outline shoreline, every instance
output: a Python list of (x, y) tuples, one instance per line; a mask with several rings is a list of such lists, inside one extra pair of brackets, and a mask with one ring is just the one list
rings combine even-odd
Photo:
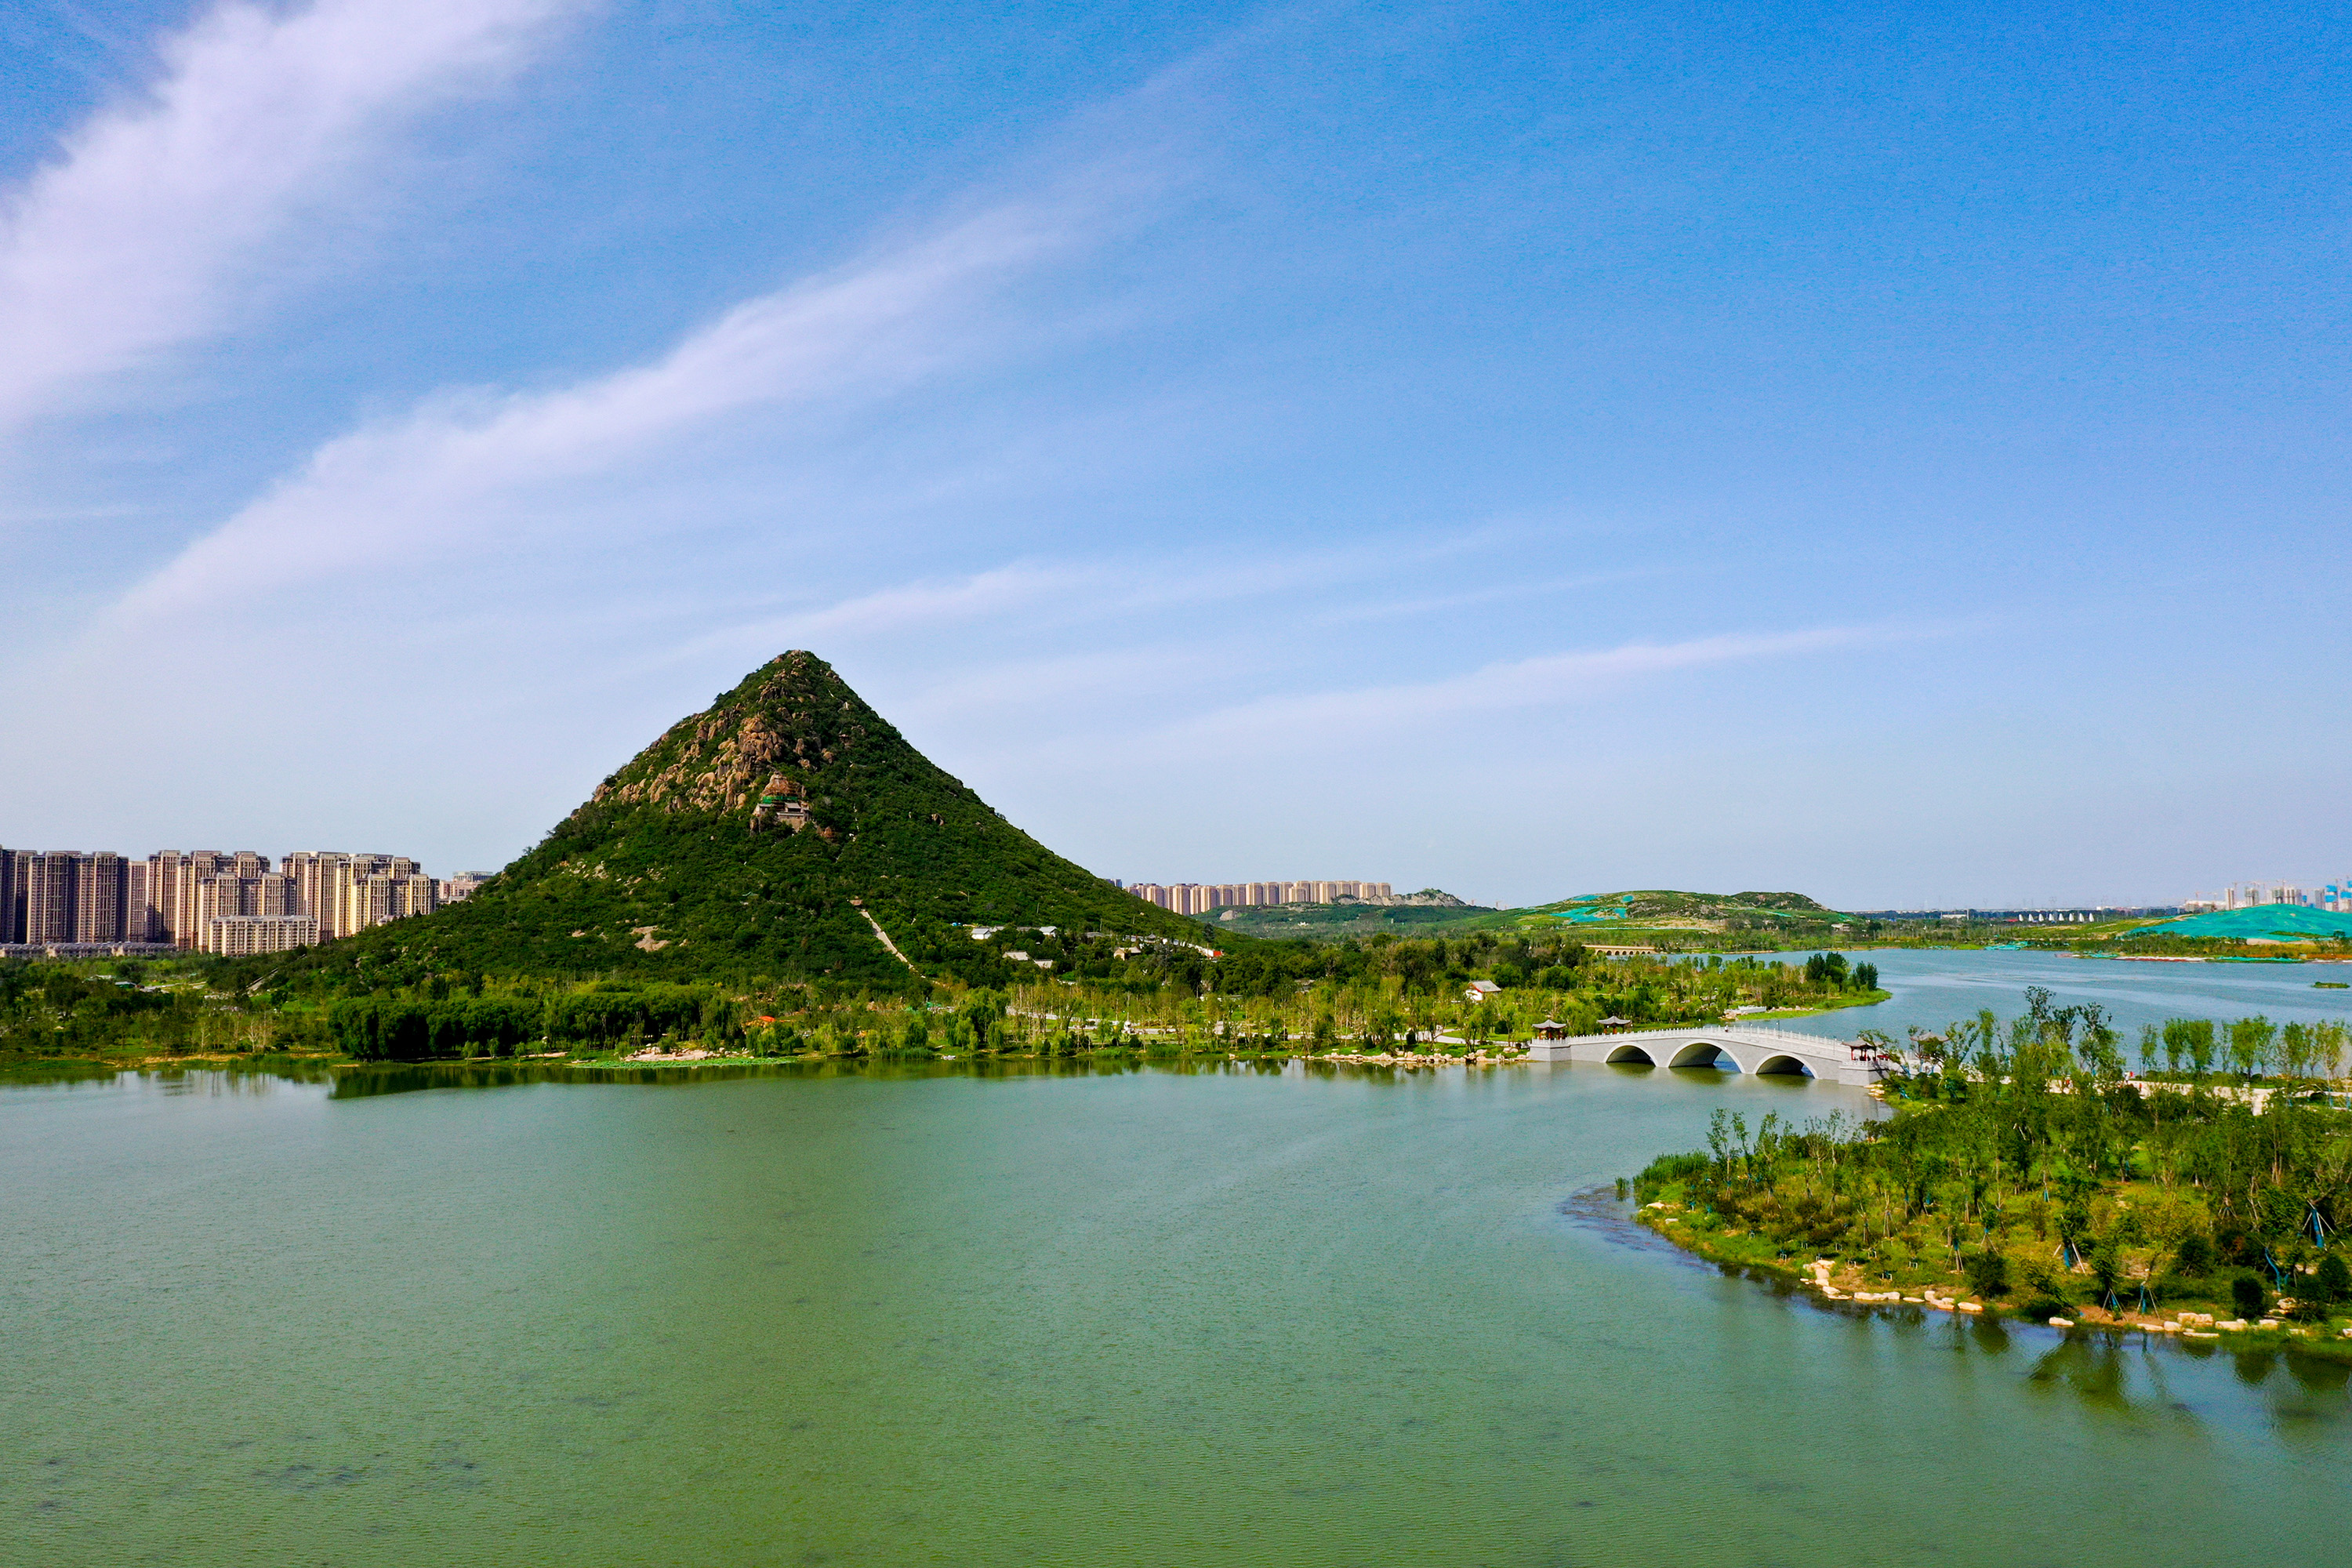
[[(216, 1068), (280, 1062), (319, 1067), (386, 1067), (565, 1061), (583, 1066), (688, 1066), (702, 1063), (745, 1063), (868, 1059), (968, 1059), (963, 1056), (939, 1054), (905, 1056), (875, 1051), (848, 1054), (805, 1052), (774, 1056), (690, 1047), (676, 1054), (657, 1054), (646, 1047), (628, 1056), (582, 1056), (569, 1050), (519, 1052), (506, 1056), (436, 1057), (408, 1061), (356, 1058), (339, 1052), (212, 1051), (133, 1056), (0, 1056), (0, 1078), (16, 1069), (46, 1067), (139, 1071), (193, 1067)], [(1223, 1043), (1205, 1041), (1198, 1050), (1152, 1051), (1153, 1036), (1138, 1034), (1135, 1047), (1097, 1047), (1077, 1055), (1157, 1055), (1196, 1058), (1265, 1059), (1278, 1055), (1286, 1059), (1376, 1065), (1460, 1065), (1468, 1056), (1484, 1055), (1486, 1065), (1530, 1059), (1525, 1054), (1532, 1040), (1503, 1041), (1460, 1054), (1408, 1050), (1238, 1053)], [(1889, 1000), (1890, 994), (1883, 991), (1834, 1000), (1827, 1005), (1746, 1014), (1738, 1018), (1644, 1024), (1654, 1028), (1727, 1026), (1824, 1016)], [(992, 1059), (1037, 1059), (1043, 1052), (986, 1052)], [(1440, 1035), (1432, 1044), (1465, 1044)], [(1108, 1025), (1114, 1020), (1087, 1019), (1088, 1026)]]
[[(2152, 1340), (2232, 1350), (2282, 1350), (2333, 1363), (2352, 1363), (2352, 1326), (2338, 1332), (2277, 1321), (2216, 1320), (2214, 1314), (2192, 1310), (2153, 1314), (2108, 1312), (2089, 1304), (2074, 1308), (2075, 1317), (2042, 1319), (1976, 1299), (1963, 1284), (1943, 1289), (1931, 1285), (1874, 1289), (1843, 1288), (1832, 1281), (1843, 1274), (1853, 1287), (1864, 1284), (1858, 1268), (1822, 1258), (1804, 1264), (1743, 1258), (1707, 1244), (1705, 1233), (1668, 1228), (1682, 1223), (1682, 1204), (1655, 1199), (1630, 1212), (1607, 1213), (1597, 1201), (1580, 1211), (1651, 1235), (1685, 1258), (1763, 1283), (1783, 1286), (1822, 1310), (1855, 1310), (1948, 1314), (1955, 1321), (1975, 1321), (2050, 1328), (2063, 1337), (2139, 1334)], [(1613, 1197), (1605, 1186), (1577, 1194), (1580, 1198), (1606, 1200), (1612, 1206), (1633, 1202)]]

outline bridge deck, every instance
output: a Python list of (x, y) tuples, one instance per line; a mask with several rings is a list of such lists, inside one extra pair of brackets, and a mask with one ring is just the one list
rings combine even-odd
[(1535, 1059), (1602, 1063), (1646, 1060), (1658, 1067), (1720, 1066), (1725, 1058), (1740, 1072), (1800, 1072), (1823, 1080), (1857, 1085), (1874, 1083), (1889, 1069), (1885, 1061), (1854, 1041), (1755, 1026), (1713, 1026), (1601, 1034), (1533, 1042), (1529, 1053)]

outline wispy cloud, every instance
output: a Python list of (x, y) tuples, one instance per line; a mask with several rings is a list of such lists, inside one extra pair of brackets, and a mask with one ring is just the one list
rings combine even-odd
[[(773, 412), (883, 395), (969, 360), (992, 338), (978, 299), (1092, 233), (1117, 177), (1073, 179), (1045, 198), (1001, 203), (906, 244), (739, 306), (657, 360), (551, 392), (445, 394), (401, 417), (339, 437), (318, 450), (300, 471), (190, 547), (118, 605), (117, 618), (138, 618), (201, 605), (215, 594), (256, 592), (372, 568), (404, 567), (531, 539), (552, 502), (557, 512), (577, 481), (625, 484), (667, 447), (754, 408)], [(544, 526), (576, 533), (577, 512)]]
[(852, 596), (830, 605), (760, 616), (693, 639), (677, 652), (689, 661), (715, 652), (762, 658), (781, 648), (827, 640), (983, 620), (1030, 610), (1076, 595), (1099, 591), (1108, 576), (1103, 567), (1046, 566), (1017, 563), (961, 576), (905, 583)]
[(295, 11), (226, 4), (160, 46), (161, 72), (137, 96), (100, 110), (64, 139), (58, 156), (31, 176), (0, 213), (0, 426), (51, 411), (79, 383), (134, 367), (226, 326), (243, 307), (269, 244), (351, 179), (401, 118), (494, 81), (518, 66), (565, 15), (584, 9), (586, 0), (325, 0)]
[(1799, 656), (1890, 638), (1894, 634), (1879, 627), (1818, 627), (1776, 634), (1726, 634), (1673, 643), (1643, 642), (1494, 663), (1463, 674), (1434, 680), (1276, 696), (1213, 710), (1160, 730), (1153, 743), (1181, 750), (1209, 742), (1256, 737), (1297, 739), (1337, 731), (1360, 735), (1411, 731), (1465, 715), (1562, 705), (1602, 695), (1634, 679), (1700, 668)]

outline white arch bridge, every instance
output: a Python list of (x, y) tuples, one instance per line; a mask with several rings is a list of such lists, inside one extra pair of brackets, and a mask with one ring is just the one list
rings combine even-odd
[(1867, 1086), (1886, 1075), (1892, 1063), (1859, 1042), (1757, 1026), (1717, 1026), (1609, 1033), (1535, 1040), (1528, 1048), (1533, 1060), (1642, 1064), (1670, 1068), (1727, 1067), (1748, 1074), (1801, 1074), (1832, 1082)]

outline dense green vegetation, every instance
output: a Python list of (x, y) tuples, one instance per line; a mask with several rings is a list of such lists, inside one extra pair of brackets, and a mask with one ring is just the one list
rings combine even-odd
[(106, 964), (29, 963), (0, 960), (0, 1057), (33, 1058), (137, 1056), (261, 1048), (270, 1037), (239, 998), (215, 994), (203, 983), (171, 966), (120, 959)]
[[(1601, 959), (1562, 934), (1400, 940), (1385, 935), (1355, 943), (1251, 942), (1220, 954), (1198, 946), (1108, 932), (1013, 926), (961, 931), (961, 952), (938, 982), (910, 986), (904, 972), (872, 988), (835, 977), (738, 986), (648, 980), (625, 973), (586, 979), (425, 968), (414, 960), (340, 967), (281, 961), (275, 968), (191, 957), (156, 967), (174, 989), (152, 994), (83, 977), (72, 965), (3, 965), (6, 1050), (15, 1055), (110, 1057), (293, 1049), (392, 1060), (566, 1052), (599, 1055), (651, 1047), (772, 1052), (956, 1051), (1164, 1047), (1275, 1051), (1386, 1047), (1445, 1036), (1456, 1046), (1526, 1038), (1541, 1019), (1583, 1033), (1615, 1016), (1644, 1027), (1715, 1020), (1733, 1009), (1812, 1010), (1878, 1000), (1874, 969), (1830, 952), (1799, 963), (1717, 956)], [(966, 1016), (974, 996), (992, 996), (996, 1030), (941, 1025), (940, 1016)], [(180, 1020), (170, 1027), (129, 1026), (118, 1020), (154, 1014)], [(1467, 998), (1473, 979), (1499, 988), (1481, 1003)]]
[(2004, 1026), (1989, 1013), (1918, 1038), (1915, 1068), (1887, 1084), (1891, 1119), (1860, 1122), (1838, 1116), (1797, 1127), (1718, 1115), (1706, 1150), (1661, 1157), (1633, 1183), (1649, 1221), (1679, 1242), (1720, 1261), (1788, 1268), (1828, 1259), (1846, 1289), (1948, 1288), (2040, 1317), (2137, 1319), (2189, 1310), (2319, 1325), (2352, 1310), (2352, 1279), (2336, 1230), (2352, 1211), (2352, 1114), (2328, 1105), (2309, 1075), (2338, 1070), (2347, 1039), (2343, 1026), (2295, 1026), (2296, 1041), (2260, 1018), (2222, 1026), (2185, 1019), (2150, 1032), (2143, 1049), (2182, 1061), (2189, 1077), (2152, 1082), (2125, 1078), (2124, 1044), (2097, 1006), (2060, 1006), (2036, 988), (2024, 1014)]

